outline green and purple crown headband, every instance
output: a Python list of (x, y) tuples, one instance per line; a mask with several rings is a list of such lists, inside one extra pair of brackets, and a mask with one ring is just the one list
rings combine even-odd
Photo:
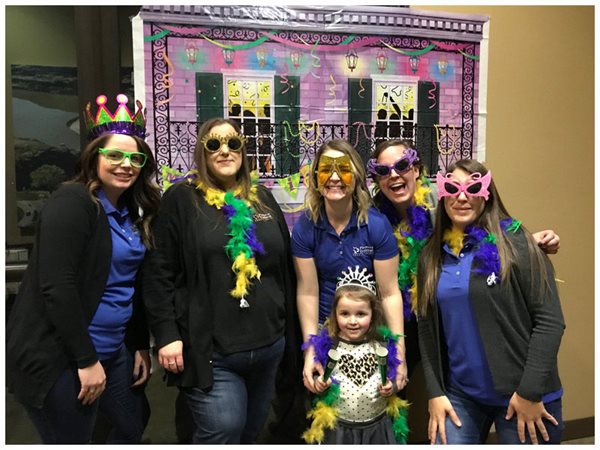
[(123, 134), (138, 137), (144, 139), (146, 132), (146, 122), (141, 101), (136, 101), (137, 110), (133, 117), (127, 105), (128, 97), (124, 94), (118, 94), (116, 98), (119, 105), (113, 115), (106, 107), (107, 99), (106, 95), (102, 94), (96, 98), (96, 102), (98, 109), (94, 117), (91, 113), (91, 102), (88, 102), (85, 109), (85, 119), (88, 132), (88, 139), (92, 140), (105, 134)]

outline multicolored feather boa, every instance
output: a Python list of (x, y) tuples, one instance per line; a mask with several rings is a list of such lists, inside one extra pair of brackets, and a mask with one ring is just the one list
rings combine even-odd
[[(322, 443), (326, 429), (333, 430), (336, 425), (338, 413), (336, 408), (340, 399), (340, 389), (339, 382), (332, 378), (332, 385), (321, 394), (317, 394), (313, 402), (313, 409), (308, 413), (307, 417), (312, 420), (311, 426), (303, 433), (302, 438), (309, 444)], [(406, 444), (409, 431), (407, 419), (409, 405), (408, 401), (401, 399), (394, 394), (387, 399), (386, 413), (392, 420), (392, 427), (397, 443)], [(309, 340), (302, 345), (302, 351), (312, 345), (315, 351), (315, 360), (325, 367), (327, 360), (327, 354), (335, 342), (329, 335), (326, 326), (316, 335), (310, 335)], [(388, 379), (395, 380), (398, 366), (401, 362), (397, 357), (397, 350), (396, 346), (399, 336), (393, 334), (386, 326), (380, 326), (377, 331), (385, 342), (388, 350), (387, 375)]]
[(394, 232), (398, 243), (400, 254), (400, 261), (398, 269), (398, 280), (403, 300), (403, 309), (404, 317), (408, 318), (416, 308), (417, 302), (417, 289), (416, 276), (418, 259), (427, 239), (431, 234), (433, 229), (429, 211), (433, 206), (427, 202), (427, 195), (431, 192), (428, 179), (422, 176), (417, 179), (413, 205), (407, 209), (407, 218), (398, 224)]
[(257, 200), (257, 184), (252, 185), (248, 200), (239, 198), (241, 189), (225, 192), (217, 189), (209, 188), (200, 181), (196, 180), (197, 189), (203, 191), (206, 202), (224, 213), (227, 220), (230, 238), (225, 247), (226, 254), (233, 261), (232, 269), (236, 276), (235, 287), (229, 292), (232, 297), (240, 299), (240, 308), (246, 308), (250, 306), (245, 298), (251, 285), (251, 279), (260, 279), (261, 274), (255, 260), (255, 253), (264, 254), (265, 250), (261, 242), (257, 239), (253, 217), (254, 212), (251, 204)]
[[(443, 235), (443, 239), (457, 256), (463, 247), (463, 242), (468, 242), (474, 245), (474, 257), (473, 262), (474, 272), (487, 277), (487, 285), (491, 286), (497, 283), (500, 279), (501, 264), (494, 234), (487, 231), (481, 227), (474, 225), (470, 225), (465, 228), (464, 233), (460, 230), (453, 228), (445, 230)], [(520, 228), (521, 222), (511, 218), (500, 220), (500, 225), (504, 232), (511, 232), (515, 233)]]

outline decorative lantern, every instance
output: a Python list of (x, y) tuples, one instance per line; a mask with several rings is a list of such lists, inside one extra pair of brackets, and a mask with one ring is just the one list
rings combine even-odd
[(235, 50), (230, 48), (223, 48), (222, 51), (222, 55), (223, 53), (224, 60), (227, 65), (231, 65), (233, 61), (235, 52)]
[(262, 68), (265, 66), (268, 54), (267, 53), (265, 50), (261, 48), (262, 49), (257, 50), (256, 53), (257, 60), (260, 67)]
[(448, 65), (448, 61), (444, 58), (442, 58), (438, 60), (438, 67), (439, 71), (443, 77), (445, 76), (447, 69)]
[(294, 67), (297, 69), (299, 66), (302, 58), (302, 54), (300, 51), (296, 50), (292, 50), (290, 53), (290, 58)]
[(384, 49), (380, 49), (376, 57), (376, 60), (377, 66), (382, 74), (385, 70), (387, 66), (388, 58), (383, 50)]
[(185, 47), (185, 51), (187, 59), (190, 64), (194, 64), (196, 62), (198, 53), (198, 48), (194, 40), (188, 40)]
[(415, 74), (417, 73), (419, 66), (420, 60), (419, 56), (413, 55), (409, 57), (409, 63), (411, 71)]
[(358, 56), (355, 50), (351, 49), (352, 50), (349, 50), (345, 57), (346, 59), (348, 70), (349, 68), (351, 72), (357, 67)]

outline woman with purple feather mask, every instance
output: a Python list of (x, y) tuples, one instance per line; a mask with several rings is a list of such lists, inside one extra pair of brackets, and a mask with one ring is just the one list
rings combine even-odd
[(280, 367), (285, 378), (292, 379), (300, 370), (297, 364), (299, 342), (294, 335), (298, 332), (295, 301), (295, 282), (287, 224), (277, 203), (269, 191), (252, 178), (246, 154), (245, 139), (237, 122), (217, 117), (204, 122), (199, 131), (195, 154), (196, 170), (165, 191), (155, 227), (157, 249), (150, 254), (144, 288), (149, 324), (157, 342), (159, 363), (166, 371), (168, 385), (178, 386), (188, 405), (195, 426), (192, 443), (221, 444), (254, 443), (266, 420), (274, 391), (276, 373)]
[(557, 367), (557, 355), (564, 328), (564, 323), (552, 265), (531, 234), (508, 213), (500, 198), (490, 171), (477, 161), (466, 159), (452, 164), (445, 175), (438, 173), (436, 179), (440, 204), (436, 211), (434, 231), (421, 253), (417, 270), (418, 298), (418, 333), (429, 403), (428, 437), (431, 443), (466, 444), (484, 444), (493, 422), (500, 444), (539, 443), (559, 444), (563, 428), (561, 400), (563, 393)]

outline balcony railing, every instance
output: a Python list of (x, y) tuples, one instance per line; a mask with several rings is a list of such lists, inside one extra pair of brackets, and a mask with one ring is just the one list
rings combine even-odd
[[(316, 152), (323, 143), (333, 139), (345, 139), (356, 148), (365, 163), (380, 141), (395, 138), (409, 139), (413, 142), (430, 174), (434, 174), (439, 170), (444, 171), (453, 162), (459, 159), (472, 157), (472, 145), (464, 145), (464, 137), (462, 128), (451, 126), (418, 126), (408, 127), (396, 126), (383, 131), (387, 134), (381, 137), (382, 132), (369, 125), (324, 124), (309, 124), (267, 123), (260, 124), (252, 122), (243, 124), (243, 132), (248, 140), (246, 146), (251, 168), (258, 168), (261, 178), (281, 178), (298, 172), (299, 168), (313, 160)], [(199, 123), (193, 122), (171, 121), (169, 127), (169, 149), (156, 149), (159, 164), (165, 164), (181, 172), (186, 172), (194, 167), (193, 156)]]

